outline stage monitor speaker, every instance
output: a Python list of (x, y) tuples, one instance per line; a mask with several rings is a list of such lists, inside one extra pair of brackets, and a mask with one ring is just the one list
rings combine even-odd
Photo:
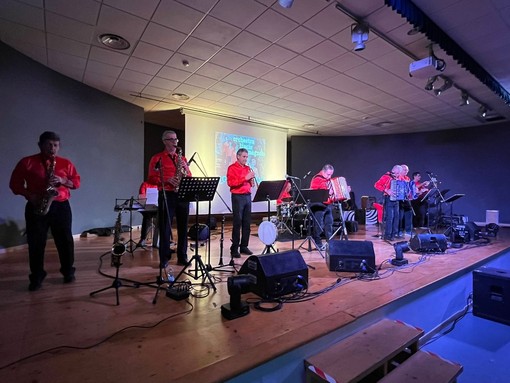
[(254, 276), (255, 283), (251, 285), (250, 291), (265, 299), (272, 299), (277, 297), (306, 289), (308, 285), (308, 268), (300, 252), (296, 249), (287, 251), (274, 253), (263, 255), (252, 255), (246, 260), (239, 271), (239, 274), (248, 274)]
[(201, 241), (206, 241), (209, 237), (209, 228), (207, 225), (203, 224), (195, 224), (189, 228), (187, 236), (192, 240), (196, 240), (198, 235), (198, 240)]
[(447, 240), (445, 234), (419, 234), (413, 237), (412, 237), (409, 243), (412, 250), (416, 252), (429, 253), (442, 252), (446, 251), (447, 247)]
[(375, 255), (372, 241), (367, 241), (332, 240), (328, 244), (328, 248), (326, 254), (326, 262), (328, 265), (330, 271), (345, 272), (351, 272), (372, 273), (376, 271), (375, 260)]
[(473, 271), (473, 315), (505, 324), (510, 325), (510, 270), (487, 267), (483, 267)]

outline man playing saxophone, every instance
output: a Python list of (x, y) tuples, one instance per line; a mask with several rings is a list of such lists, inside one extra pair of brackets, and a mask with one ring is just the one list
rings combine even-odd
[(191, 177), (192, 175), (189, 169), (186, 158), (182, 155), (182, 149), (178, 147), (178, 141), (176, 133), (170, 130), (166, 130), (162, 135), (162, 141), (165, 147), (164, 151), (154, 154), (149, 163), (147, 182), (158, 186), (159, 193), (158, 198), (158, 219), (160, 240), (159, 245), (160, 269), (166, 268), (171, 257), (170, 241), (171, 237), (171, 229), (174, 215), (177, 223), (177, 264), (186, 265), (188, 261), (187, 256), (187, 229), (189, 213), (189, 202), (183, 202), (178, 200), (178, 188), (180, 181), (183, 177)]
[(80, 187), (80, 176), (72, 162), (65, 158), (57, 156), (60, 146), (60, 137), (54, 132), (46, 131), (40, 135), (39, 142), (40, 153), (22, 158), (18, 163), (13, 171), (10, 181), (10, 188), (14, 194), (23, 196), (28, 201), (25, 208), (26, 230), (29, 256), (30, 276), (29, 291), (35, 291), (40, 289), (43, 281), (47, 274), (44, 268), (44, 256), (48, 230), (51, 229), (59, 257), (64, 284), (75, 281), (74, 254), (74, 243), (72, 233), (72, 214), (69, 202), (71, 188), (76, 189)]

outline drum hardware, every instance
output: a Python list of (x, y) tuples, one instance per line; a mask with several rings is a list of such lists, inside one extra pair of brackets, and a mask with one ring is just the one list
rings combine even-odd
[(267, 217), (268, 221), (262, 222), (259, 228), (259, 237), (266, 246), (262, 254), (270, 253), (271, 251), (276, 252), (273, 246), (277, 236), (277, 232), (276, 225), (271, 222), (271, 213), (270, 206), (271, 200), (276, 200), (281, 194), (287, 180), (279, 180), (277, 181), (263, 181), (259, 184), (255, 195), (252, 202), (267, 201)]

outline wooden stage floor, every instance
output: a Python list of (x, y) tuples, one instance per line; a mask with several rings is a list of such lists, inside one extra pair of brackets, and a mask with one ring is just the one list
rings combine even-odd
[[(115, 268), (110, 266), (110, 253), (113, 237), (76, 238), (76, 283), (63, 285), (53, 241), (48, 241), (46, 264), (48, 275), (40, 291), (28, 292), (28, 261), (25, 249), (10, 249), (0, 255), (0, 291), (2, 328), (0, 339), (1, 382), (159, 382), (215, 382), (227, 380), (320, 337), (328, 334), (406, 295), (470, 267), (480, 265), (510, 247), (509, 229), (501, 229), (497, 238), (492, 238), (490, 244), (480, 247), (467, 245), (460, 249), (449, 249), (443, 254), (422, 255), (411, 251), (404, 254), (411, 264), (399, 270), (386, 261), (396, 255), (393, 246), (375, 237), (376, 226), (361, 226), (357, 233), (349, 235), (349, 240), (373, 240), (380, 279), (359, 280), (354, 273), (336, 273), (330, 271), (318, 251), (300, 250), (305, 262), (310, 265), (308, 293), (336, 286), (314, 299), (297, 303), (284, 303), (280, 311), (266, 312), (252, 308), (247, 316), (229, 321), (222, 318), (220, 306), (230, 301), (226, 283), (234, 268), (229, 266), (220, 271), (211, 271), (216, 291), (208, 284), (184, 275), (193, 284), (190, 298), (178, 302), (167, 297), (163, 288), (159, 293), (157, 303), (153, 304), (158, 266), (158, 249), (139, 249), (122, 257), (123, 264), (119, 270), (120, 277), (133, 281), (153, 284), (130, 288), (125, 280), (119, 289), (120, 305), (116, 305), (114, 287), (91, 297), (88, 293), (112, 285)], [(199, 247), (202, 260), (213, 267), (219, 265), (220, 231), (214, 230), (211, 237), (211, 258), (209, 262), (205, 246)], [(228, 264), (231, 229), (229, 225), (225, 228), (223, 264)], [(265, 246), (256, 235), (251, 237), (250, 247), (256, 254), (262, 252)], [(275, 247), (281, 252), (291, 249), (292, 242), (276, 242)], [(248, 257), (235, 260), (237, 270)], [(135, 241), (140, 233), (135, 229), (133, 234)], [(295, 240), (296, 249), (304, 240)], [(257, 297), (245, 293), (243, 299)], [(183, 267), (175, 266), (177, 274)], [(258, 232), (254, 224), (252, 233)]]

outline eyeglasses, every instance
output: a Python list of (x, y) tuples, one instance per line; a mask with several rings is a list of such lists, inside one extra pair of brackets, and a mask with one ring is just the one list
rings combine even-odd
[(163, 141), (173, 141), (177, 142), (180, 141), (176, 138), (165, 138), (167, 139), (163, 139)]

